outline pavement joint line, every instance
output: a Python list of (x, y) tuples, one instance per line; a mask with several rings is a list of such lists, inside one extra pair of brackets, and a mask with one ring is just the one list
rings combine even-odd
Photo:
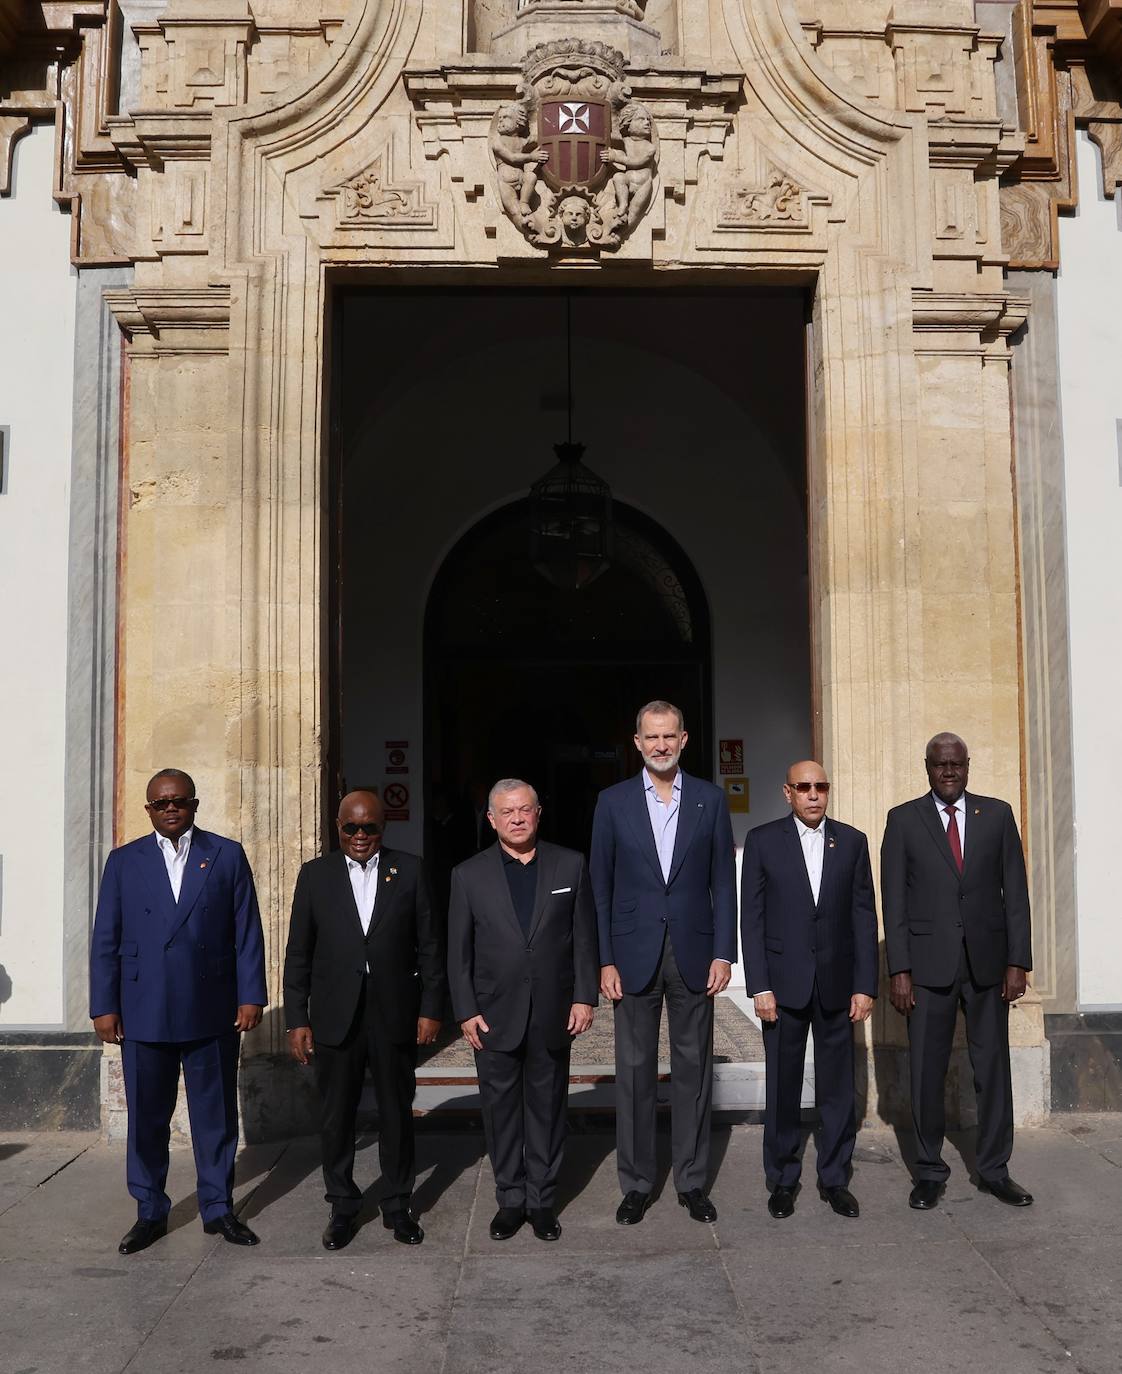
[(1122, 1168), (1122, 1162), (1117, 1162), (1104, 1154), (1100, 1148), (1085, 1137), (1082, 1133), (1076, 1134), (1072, 1128), (1060, 1122), (1058, 1130), (1076, 1143), (1082, 1146), (1115, 1168)]
[(478, 1203), (483, 1171), (483, 1162), (481, 1158), (476, 1165), (476, 1180), (462, 1245), (456, 1279), (448, 1309), (448, 1325), (445, 1335), (444, 1350), (440, 1365), (439, 1374), (446, 1374), (447, 1367), (452, 1345), (452, 1326), (463, 1281), (471, 1234)]
[(35, 1185), (36, 1190), (43, 1187), (60, 1174), (91, 1148), (90, 1145), (86, 1145), (73, 1156), (67, 1160)]
[(724, 1250), (720, 1243), (719, 1235), (715, 1233), (716, 1248), (724, 1275), (740, 1318), (747, 1349), (753, 1352), (752, 1358), (756, 1374), (763, 1374), (763, 1368), (759, 1354), (755, 1353), (758, 1349), (758, 1344), (755, 1339), (756, 1334), (749, 1320), (747, 1311), (729, 1271)]

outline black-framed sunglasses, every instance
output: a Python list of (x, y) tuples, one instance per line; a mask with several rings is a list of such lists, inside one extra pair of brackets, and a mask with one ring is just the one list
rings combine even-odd
[(383, 832), (383, 826), (378, 823), (359, 823), (349, 822), (341, 825), (341, 832), (350, 838), (359, 833), (368, 836), (380, 836)]
[(791, 790), (796, 791), (801, 794), (807, 794), (813, 790), (828, 795), (830, 788), (829, 782), (814, 782), (800, 781), (786, 784)]
[(171, 809), (179, 811), (190, 809), (198, 804), (198, 799), (193, 797), (174, 796), (170, 797), (158, 798), (146, 804), (147, 809), (161, 813)]

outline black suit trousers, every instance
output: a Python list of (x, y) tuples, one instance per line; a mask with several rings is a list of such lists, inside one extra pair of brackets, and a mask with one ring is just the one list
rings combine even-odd
[(351, 1025), (341, 1045), (315, 1045), (316, 1078), (322, 1106), (321, 1129), (322, 1164), (326, 1199), (339, 1213), (356, 1214), (361, 1208), (363, 1195), (353, 1178), (357, 1113), (366, 1069), (370, 1067), (378, 1108), (378, 1145), (383, 1187), (380, 1208), (387, 1214), (407, 1208), (415, 1180), (415, 1155), (412, 1105), (416, 1088), (416, 1041), (398, 1043), (389, 1038), (377, 1018), (367, 979)]
[(566, 1110), (571, 1044), (551, 1049), (531, 1018), (521, 1044), (512, 1051), (484, 1049), (476, 1053), (485, 1136), (496, 1184), (496, 1196), (499, 1206), (536, 1208), (553, 1207), (567, 1129)]
[(856, 1139), (853, 1032), (848, 1005), (837, 1009), (824, 1009), (815, 982), (810, 1003), (800, 1008), (780, 1007), (777, 1021), (763, 1026), (766, 1067), (766, 1100), (763, 1152), (766, 1180), (774, 1187), (794, 1188), (800, 1178), (801, 1102), (804, 1063), (808, 1032), (813, 1028), (816, 1105), (819, 1117), (817, 1148), (818, 1179), (823, 1188), (848, 1185), (849, 1170)]
[(1013, 1140), (1012, 1092), (1008, 1034), (1008, 1006), (1002, 997), (1002, 984), (980, 985), (974, 981), (966, 949), (963, 943), (955, 982), (946, 988), (914, 984), (915, 1006), (909, 1018), (911, 1100), (917, 1150), (916, 1179), (943, 1182), (950, 1172), (941, 1155), (945, 1131), (944, 1088), (959, 1004), (963, 1009), (977, 1104), (976, 1165), (980, 1178), (992, 1182), (1006, 1178)]

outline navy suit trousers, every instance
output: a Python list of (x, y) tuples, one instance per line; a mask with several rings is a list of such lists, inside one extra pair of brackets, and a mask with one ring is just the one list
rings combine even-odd
[(237, 1087), (239, 1036), (235, 1032), (188, 1042), (145, 1042), (125, 1038), (121, 1050), (128, 1113), (127, 1184), (129, 1193), (137, 1200), (138, 1218), (154, 1220), (167, 1217), (171, 1204), (165, 1188), (169, 1165), (170, 1124), (175, 1106), (181, 1065), (185, 1084), (196, 1170), (198, 1203), (203, 1222), (214, 1220), (231, 1210), (235, 1158), (238, 1140)]

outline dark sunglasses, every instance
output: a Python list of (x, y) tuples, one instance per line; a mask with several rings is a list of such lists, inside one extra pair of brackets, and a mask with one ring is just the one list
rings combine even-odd
[(168, 798), (159, 798), (146, 804), (147, 809), (161, 813), (169, 809), (180, 811), (189, 809), (197, 805), (198, 798), (176, 796)]
[(808, 794), (812, 789), (823, 794), (828, 794), (830, 787), (829, 782), (813, 782), (801, 781), (797, 782), (785, 784), (791, 789), (801, 794)]
[(360, 832), (367, 836), (380, 836), (383, 831), (383, 826), (378, 823), (356, 823), (350, 822), (341, 825), (342, 833), (349, 837), (353, 837)]

